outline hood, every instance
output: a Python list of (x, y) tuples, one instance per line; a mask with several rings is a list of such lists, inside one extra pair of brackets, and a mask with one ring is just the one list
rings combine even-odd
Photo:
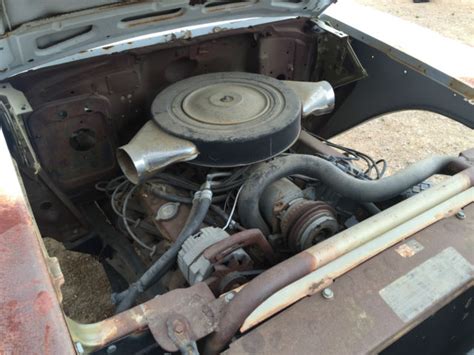
[(0, 81), (24, 71), (72, 61), (180, 39), (185, 39), (225, 30), (240, 28), (278, 21), (294, 17), (316, 17), (335, 0), (242, 0), (186, 1), (180, 0), (140, 1), (86, 0), (44, 0), (40, 1), (22, 0), (1, 0), (0, 5)]

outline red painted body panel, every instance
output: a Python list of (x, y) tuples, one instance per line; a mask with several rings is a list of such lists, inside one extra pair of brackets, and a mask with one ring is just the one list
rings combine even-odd
[(2, 132), (0, 136), (0, 165), (1, 169), (0, 198), (0, 354), (64, 354), (75, 353), (74, 349), (48, 267), (46, 263), (44, 248), (15, 167), (11, 158)]

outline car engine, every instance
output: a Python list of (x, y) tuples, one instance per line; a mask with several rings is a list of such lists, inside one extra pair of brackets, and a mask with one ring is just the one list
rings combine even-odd
[[(197, 353), (197, 341), (207, 355), (223, 350), (235, 337), (304, 297), (320, 291), (330, 282), (378, 253), (403, 240), (405, 229), (411, 229), (405, 238), (435, 222), (438, 215), (453, 213), (473, 200), (471, 158), (438, 156), (426, 159), (388, 177), (386, 161), (335, 143), (327, 139), (374, 116), (370, 113), (358, 120), (343, 111), (345, 101), (368, 75), (346, 37), (323, 22), (295, 18), (277, 23), (213, 33), (199, 38), (188, 38), (22, 73), (0, 88), (0, 114), (8, 147), (16, 163), (41, 235), (61, 241), (67, 249), (96, 256), (103, 266), (111, 285), (115, 315), (101, 324), (83, 325), (67, 320), (74, 334), (90, 340), (88, 351), (102, 351), (106, 345), (148, 327), (160, 348), (170, 352)], [(322, 268), (338, 266), (338, 270), (313, 282), (303, 278)], [(427, 179), (435, 174), (453, 175), (446, 184), (433, 187)], [(360, 43), (359, 51), (367, 51), (366, 60), (376, 58)], [(286, 287), (301, 287), (296, 291), (284, 294)], [(359, 249), (370, 244), (370, 253), (364, 254)], [(379, 247), (381, 238), (393, 238)], [(278, 302), (270, 298), (279, 291)], [(344, 112), (334, 120), (334, 111)]]
[[(117, 159), (123, 174), (108, 181), (97, 183), (95, 188), (108, 196), (115, 228), (129, 237), (141, 262), (151, 266), (135, 284), (113, 296), (119, 312), (131, 307), (140, 295), (154, 287), (153, 295), (204, 281), (217, 296), (243, 285), (269, 267), (334, 235), (338, 232), (381, 210), (373, 203), (356, 200), (340, 190), (337, 175), (347, 175), (368, 181), (381, 178), (386, 168), (385, 160), (375, 161), (362, 153), (342, 147), (334, 147), (301, 128), (303, 117), (321, 115), (332, 110), (336, 98), (329, 82), (304, 82), (280, 80), (262, 75), (237, 72), (222, 72), (195, 76), (174, 83), (158, 94), (151, 104), (151, 117), (128, 143), (118, 148)], [(334, 180), (303, 173), (308, 158), (324, 164), (335, 172)], [(352, 160), (364, 160), (368, 166), (364, 169), (357, 167)], [(384, 201), (404, 191), (386, 192)]]
[[(124, 175), (98, 186), (110, 196), (112, 210), (120, 217), (118, 227), (124, 230), (148, 258), (172, 256), (157, 273), (160, 280), (167, 274), (169, 280), (162, 285), (167, 290), (177, 287), (169, 282), (178, 282), (179, 277), (172, 277), (173, 271), (189, 284), (205, 281), (218, 295), (246, 282), (270, 265), (287, 256), (299, 252), (336, 233), (344, 224), (351, 212), (340, 213), (336, 211), (337, 204), (322, 201), (314, 180), (303, 177), (285, 177), (272, 182), (254, 202), (263, 213), (256, 222), (245, 197), (254, 182), (249, 179), (255, 169), (266, 161), (293, 154), (291, 150), (300, 135), (302, 116), (327, 113), (334, 106), (334, 92), (328, 82), (309, 83), (279, 80), (261, 75), (235, 72), (223, 72), (196, 76), (174, 83), (156, 96), (151, 108), (153, 119), (145, 124), (129, 143), (119, 148), (117, 158)], [(148, 232), (139, 223), (154, 227), (154, 235)], [(195, 216), (198, 212), (202, 221), (196, 222)], [(200, 201), (207, 201), (197, 212)], [(194, 220), (193, 228), (184, 228)], [(318, 140), (308, 134), (308, 139)]]

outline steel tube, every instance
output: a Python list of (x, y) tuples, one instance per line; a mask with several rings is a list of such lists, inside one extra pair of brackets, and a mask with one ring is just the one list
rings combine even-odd
[(471, 187), (471, 181), (468, 174), (461, 172), (441, 183), (427, 190), (397, 204), (369, 218), (306, 250), (306, 252), (312, 255), (316, 260), (319, 267), (378, 236), (411, 219), (434, 206)]
[(320, 291), (332, 283), (335, 278), (339, 277), (381, 252), (440, 220), (448, 217), (456, 213), (460, 209), (474, 201), (474, 187), (463, 192), (430, 209), (425, 212), (351, 251), (293, 283), (280, 290), (271, 296), (256, 309), (251, 314), (245, 321), (240, 330), (242, 332), (246, 331), (301, 299)]
[(425, 191), (395, 205), (384, 211), (302, 252), (269, 269), (255, 278), (244, 287), (224, 309), (221, 323), (215, 333), (209, 338), (205, 349), (206, 353), (211, 354), (219, 352), (230, 340), (253, 310), (274, 293), (291, 283), (350, 251), (441, 203), (472, 186), (474, 172), (474, 168), (470, 168)]
[(87, 352), (99, 349), (116, 340), (147, 327), (146, 310), (142, 304), (112, 317), (95, 323), (87, 324), (79, 323), (67, 317), (66, 320), (73, 342), (75, 343), (79, 342)]

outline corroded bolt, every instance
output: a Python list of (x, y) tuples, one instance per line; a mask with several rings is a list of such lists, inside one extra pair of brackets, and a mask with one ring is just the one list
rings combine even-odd
[(184, 326), (181, 321), (176, 321), (174, 325), (174, 330), (175, 332), (180, 334), (184, 332)]
[(331, 299), (335, 296), (334, 295), (333, 291), (329, 288), (324, 288), (322, 292), (322, 296), (327, 299)]
[(461, 220), (464, 220), (466, 216), (465, 215), (464, 211), (462, 210), (461, 210), (457, 212), (455, 216), (457, 216), (455, 217)]

